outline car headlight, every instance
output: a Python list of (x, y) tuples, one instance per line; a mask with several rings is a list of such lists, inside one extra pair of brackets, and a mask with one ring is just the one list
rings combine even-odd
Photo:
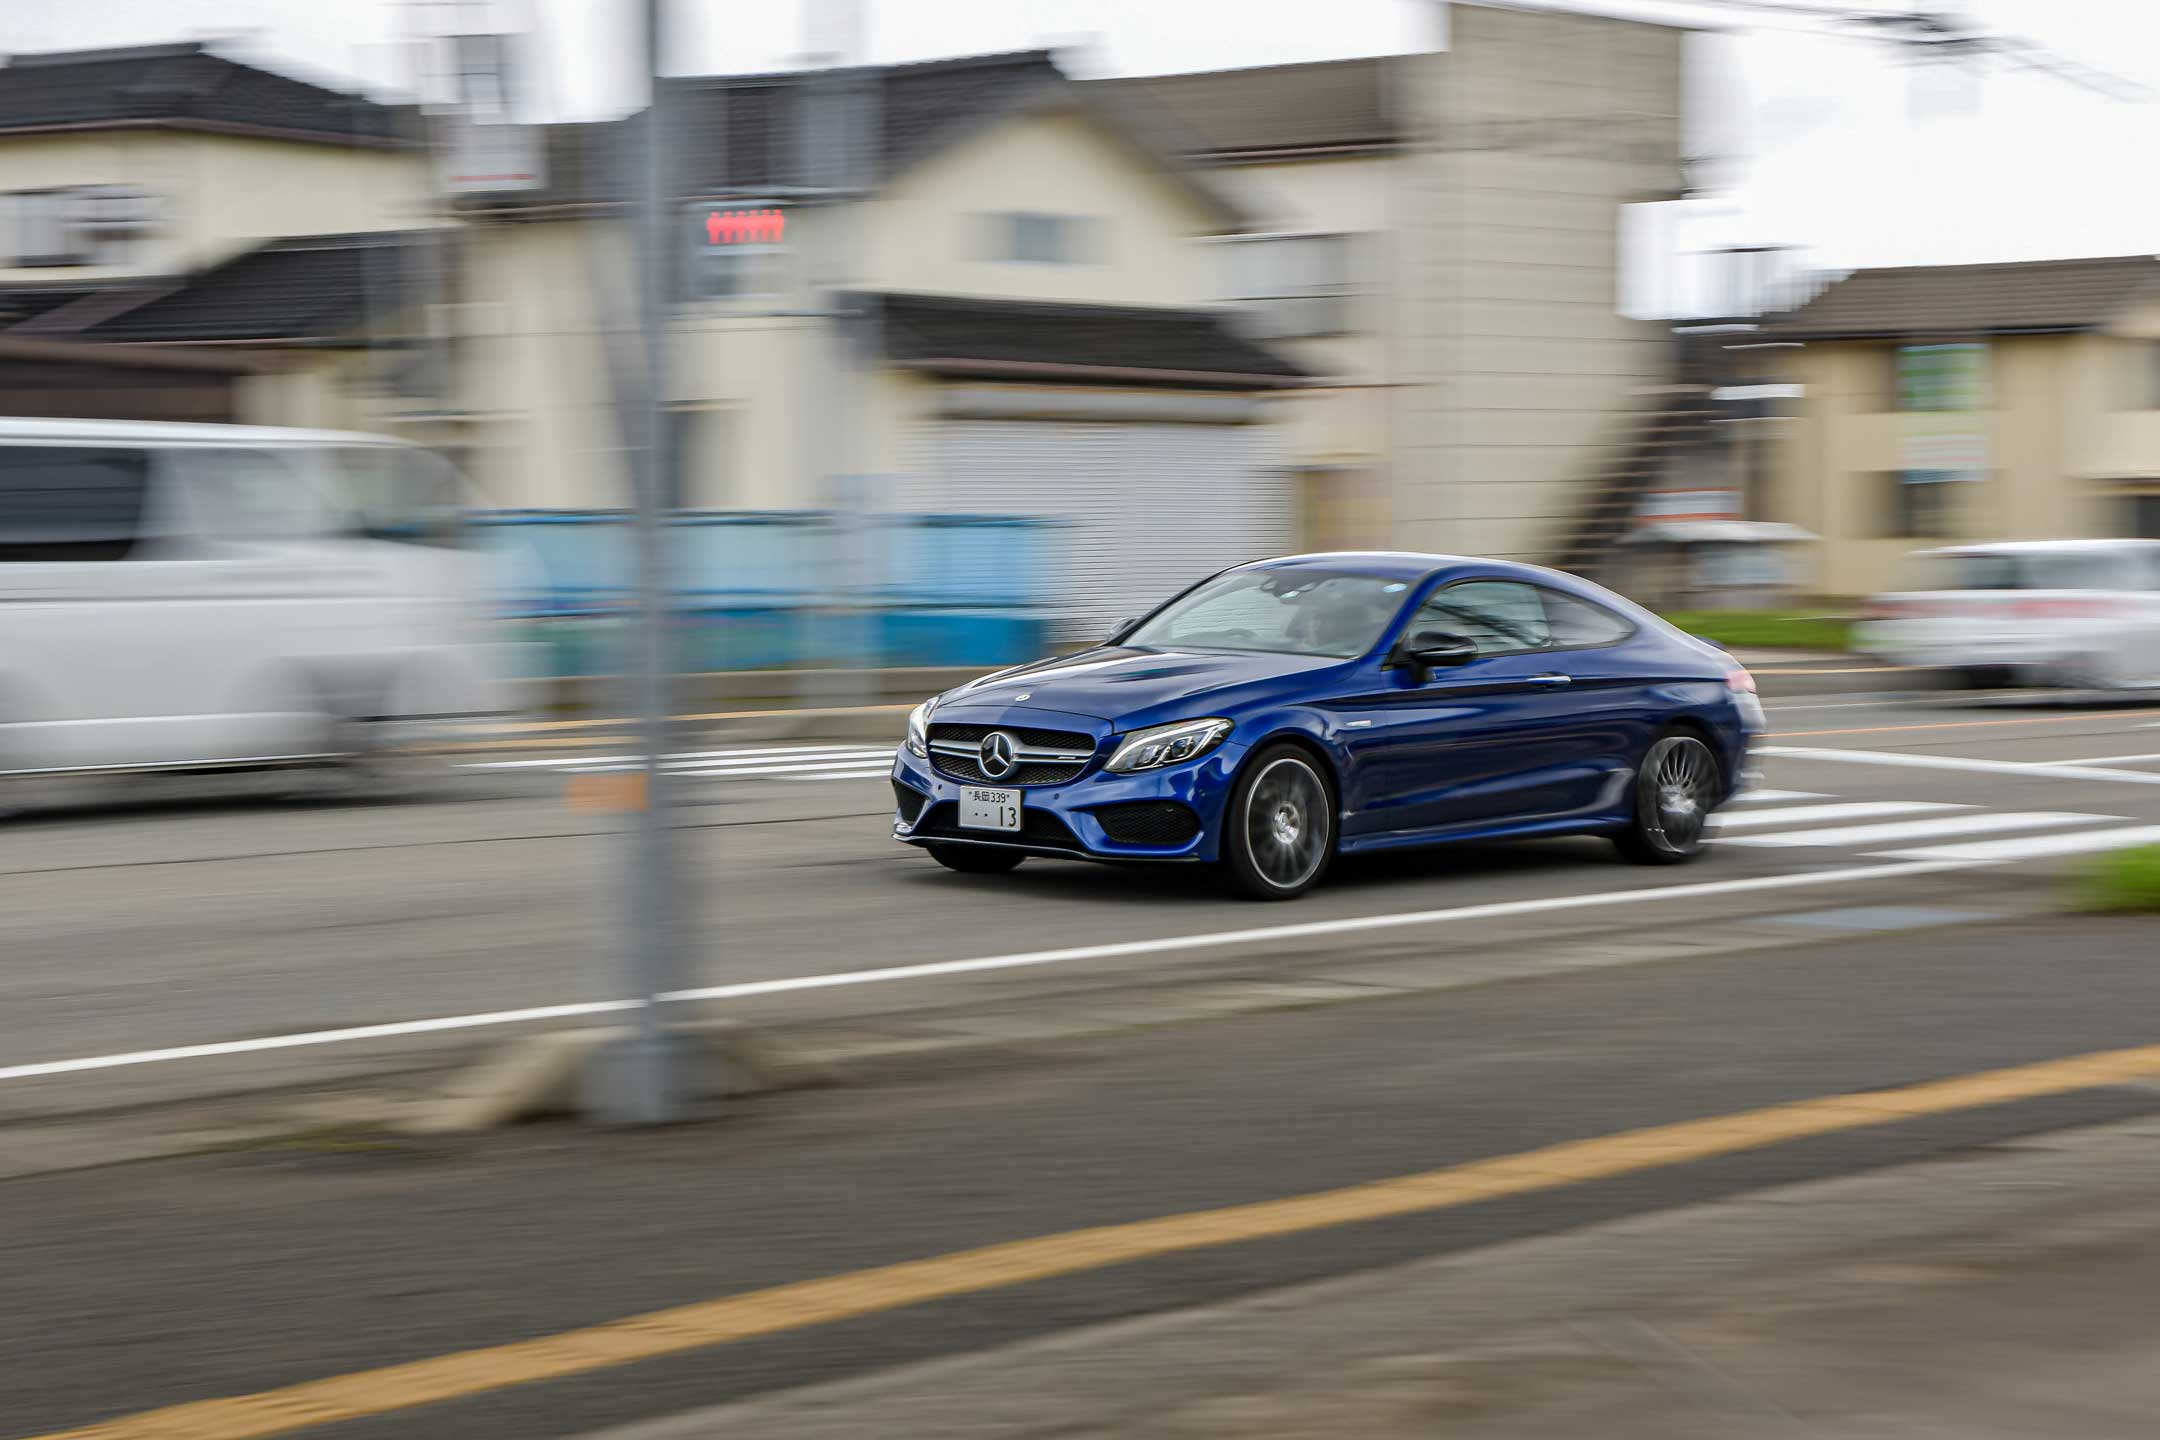
[(934, 698), (919, 704), (910, 711), (907, 721), (905, 748), (910, 754), (918, 758), (927, 758), (927, 721), (935, 702)]
[(1135, 732), (1124, 739), (1107, 763), (1106, 770), (1122, 773), (1157, 768), (1195, 758), (1214, 748), (1230, 733), (1234, 722), (1223, 718), (1204, 718), (1154, 727)]

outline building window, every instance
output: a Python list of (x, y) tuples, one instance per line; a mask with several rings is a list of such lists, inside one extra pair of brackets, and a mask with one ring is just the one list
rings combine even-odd
[(1886, 491), (1884, 537), (1903, 539), (1949, 539), (1957, 536), (1963, 501), (1969, 479), (1960, 473), (1922, 470), (1886, 471), (1880, 478)]
[(1247, 314), (1252, 332), (1265, 337), (1288, 338), (1337, 334), (1349, 328), (1352, 236), (1343, 234), (1302, 234), (1226, 238), (1223, 243), (1226, 297)]
[(2124, 342), (2125, 360), (2122, 373), (2124, 377), (2124, 409), (2160, 409), (2160, 340), (2130, 340)]
[(2121, 534), (2128, 538), (2160, 539), (2160, 493), (2125, 496), (2121, 498)]
[(8, 262), (19, 268), (122, 265), (134, 260), (139, 243), (151, 233), (156, 219), (156, 201), (150, 194), (124, 186), (103, 185), (17, 192), (6, 197)]
[(1902, 346), (1897, 353), (1897, 409), (1906, 412), (1972, 412), (1987, 408), (1986, 346), (1981, 343)]
[(1083, 216), (1042, 212), (999, 212), (987, 216), (987, 257), (995, 261), (1036, 264), (1078, 264), (1096, 259), (1095, 222)]

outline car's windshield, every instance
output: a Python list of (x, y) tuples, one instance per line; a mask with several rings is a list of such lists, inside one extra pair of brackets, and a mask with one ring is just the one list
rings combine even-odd
[(1398, 610), (1409, 585), (1386, 577), (1298, 568), (1237, 570), (1214, 578), (1175, 601), (1124, 638), (1125, 645), (1246, 650), (1351, 658), (1370, 650)]

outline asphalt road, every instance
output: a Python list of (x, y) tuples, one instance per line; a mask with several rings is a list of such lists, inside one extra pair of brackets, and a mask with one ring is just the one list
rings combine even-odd
[[(990, 995), (1009, 1000), (1085, 978), (1171, 975), (1244, 962), (1252, 944), (1154, 951), (1154, 942), (1268, 926), (1530, 901), (1566, 902), (1551, 920), (1608, 925), (1599, 897), (1646, 887), (1870, 870), (1976, 843), (1999, 875), (2025, 883), (2062, 865), (2046, 847), (2159, 824), (2160, 741), (2160, 706), (1908, 697), (1815, 697), (1772, 705), (1774, 746), (1891, 756), (1888, 764), (1775, 753), (1765, 762), (1770, 796), (1732, 809), (1726, 842), (1700, 864), (1677, 871), (1628, 868), (1596, 839), (1444, 851), (1343, 866), (1324, 888), (1292, 906), (1255, 906), (1218, 897), (1193, 870), (1131, 871), (1034, 860), (1010, 877), (956, 877), (887, 837), (888, 798), (874, 746), (725, 747), (698, 763), (684, 815), (686, 871), (695, 899), (687, 987), (1078, 947), (1129, 944), (1123, 955), (742, 1000), (719, 1008), (749, 1018), (848, 1013)], [(239, 794), (208, 781), (137, 787), (0, 829), (0, 1073), (10, 1067), (610, 997), (616, 840), (604, 819), (570, 813), (559, 767), (467, 771), (453, 800), (385, 805)], [(332, 1076), (404, 1057), (403, 1040), (159, 1062), (0, 1082), (0, 1119)], [(1887, 902), (1926, 906), (1975, 873), (1962, 871), (1629, 906), (1626, 922), (1680, 935), (1706, 914)], [(1293, 948), (1319, 964), (1366, 954), (1373, 938), (1348, 930), (1298, 937)], [(1398, 935), (1420, 944), (1473, 944), (1475, 927), (1440, 923)], [(1959, 767), (2091, 760), (2114, 776)], [(463, 1029), (421, 1038), (429, 1045), (476, 1043), (493, 1030)], [(549, 750), (504, 752), (519, 760), (575, 758)]]
[[(1267, 1200), (1657, 1124), (2153, 1041), (2160, 986), (2145, 921), (2046, 921), (1924, 932), (1135, 1032), (897, 1068), (870, 1085), (769, 1096), (708, 1125), (621, 1136), (548, 1126), (454, 1144), (299, 1144), (8, 1182), (0, 1208), (0, 1435), (30, 1437), (144, 1410), (462, 1351), (762, 1287), (1070, 1229)], [(1452, 1209), (1163, 1256), (386, 1414), (336, 1427), (340, 1440), (557, 1436), (1117, 1317), (1140, 1315), (1763, 1186), (1987, 1143), (2038, 1128), (2114, 1119), (2160, 1108), (2160, 1091), (2125, 1086), (1966, 1110)], [(201, 1414), (197, 1428), (98, 1432), (219, 1438), (238, 1433)]]

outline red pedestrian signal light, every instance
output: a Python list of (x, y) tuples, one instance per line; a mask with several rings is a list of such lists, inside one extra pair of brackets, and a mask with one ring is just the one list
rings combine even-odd
[(783, 241), (786, 222), (785, 213), (776, 207), (746, 210), (707, 210), (704, 220), (706, 242), (710, 247), (743, 244), (777, 244)]

